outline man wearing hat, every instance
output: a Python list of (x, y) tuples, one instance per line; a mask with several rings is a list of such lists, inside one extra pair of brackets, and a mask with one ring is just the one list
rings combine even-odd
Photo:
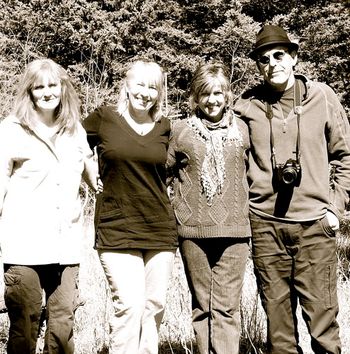
[[(253, 235), (252, 248), (254, 264), (261, 297), (268, 321), (268, 352), (276, 354), (303, 353), (299, 345), (296, 312), (298, 301), (311, 337), (311, 345), (314, 353), (341, 353), (338, 324), (336, 318), (338, 312), (336, 268), (337, 264), (335, 235), (339, 225), (339, 220), (349, 200), (350, 182), (350, 130), (347, 117), (337, 97), (331, 88), (324, 84), (311, 81), (303, 76), (294, 74), (294, 67), (297, 62), (298, 45), (290, 40), (284, 30), (280, 26), (266, 25), (257, 34), (255, 47), (250, 54), (264, 80), (261, 84), (244, 93), (236, 104), (236, 110), (246, 122), (249, 128), (251, 143), (248, 177), (250, 185), (250, 213)], [(332, 165), (333, 177), (330, 184), (330, 169)]]

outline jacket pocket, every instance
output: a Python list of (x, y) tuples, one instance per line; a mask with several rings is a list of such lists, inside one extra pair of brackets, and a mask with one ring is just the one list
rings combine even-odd
[(121, 209), (118, 208), (118, 209), (109, 210), (109, 211), (100, 212), (100, 220), (102, 221), (106, 221), (110, 220), (119, 219), (123, 216)]

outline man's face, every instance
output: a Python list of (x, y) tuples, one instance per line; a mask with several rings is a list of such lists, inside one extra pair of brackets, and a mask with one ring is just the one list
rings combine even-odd
[(284, 46), (275, 46), (277, 47), (270, 48), (259, 53), (257, 60), (257, 65), (260, 72), (263, 76), (265, 81), (277, 91), (283, 91), (291, 87), (294, 83), (293, 67), (296, 65), (297, 60), (297, 56), (295, 52), (289, 53), (288, 48)]

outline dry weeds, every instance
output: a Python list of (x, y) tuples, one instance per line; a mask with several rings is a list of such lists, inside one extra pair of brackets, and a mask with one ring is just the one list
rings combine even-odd
[[(93, 249), (93, 229), (91, 223), (87, 223), (83, 251), (83, 259), (80, 272), (80, 296), (84, 305), (79, 307), (76, 312), (75, 338), (76, 346), (75, 354), (108, 354), (109, 317), (113, 313), (108, 288), (96, 253)], [(160, 354), (196, 354), (195, 341), (191, 325), (190, 302), (190, 296), (184, 274), (181, 258), (178, 253), (175, 260), (173, 276), (169, 286), (167, 306), (160, 333)], [(264, 354), (264, 344), (266, 336), (266, 320), (258, 297), (251, 259), (248, 260), (242, 299), (242, 317), (241, 354)], [(341, 336), (344, 354), (350, 354), (350, 281), (346, 274), (340, 273), (338, 288), (340, 311), (338, 318), (341, 329)], [(5, 345), (8, 328), (8, 321), (7, 314), (0, 314), (0, 354), (5, 354)], [(299, 309), (299, 324), (301, 336), (301, 345), (305, 354), (312, 354), (306, 328), (301, 318)], [(0, 295), (3, 289), (3, 284), (0, 280)], [(340, 242), (344, 243), (348, 242), (340, 236)]]

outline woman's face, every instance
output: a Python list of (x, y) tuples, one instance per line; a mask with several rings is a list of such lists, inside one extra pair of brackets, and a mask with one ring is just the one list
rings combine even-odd
[(31, 90), (32, 97), (37, 110), (43, 112), (43, 113), (52, 112), (57, 108), (60, 102), (62, 93), (60, 80), (53, 78), (48, 72), (44, 72), (41, 76), (36, 79)]
[(151, 108), (156, 104), (159, 94), (157, 86), (149, 73), (148, 74), (141, 70), (137, 70), (130, 74), (127, 80), (127, 90), (129, 101), (129, 110), (133, 113), (148, 113)]
[(223, 91), (222, 87), (219, 81), (215, 79), (214, 83), (202, 92), (200, 94), (198, 98), (198, 106), (205, 115), (208, 120), (215, 122), (219, 121), (222, 117), (223, 111), (226, 104), (225, 95)]

